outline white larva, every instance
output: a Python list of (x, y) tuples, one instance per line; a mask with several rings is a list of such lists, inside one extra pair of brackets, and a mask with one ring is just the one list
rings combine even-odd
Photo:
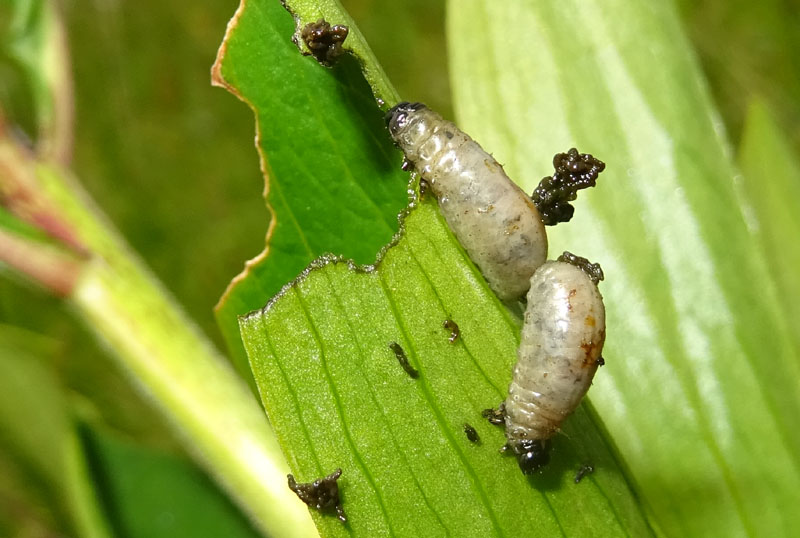
[(513, 301), (521, 298), (529, 288), (531, 275), (546, 260), (547, 242), (544, 226), (537, 210), (530, 197), (509, 179), (498, 162), (465, 133), (420, 103), (401, 103), (391, 109), (387, 115), (387, 122), (391, 136), (435, 194), (447, 223), (471, 259), (478, 267), (491, 288), (502, 301)]
[[(495, 423), (506, 423), (506, 447), (514, 452), (523, 473), (528, 474), (544, 466), (549, 460), (549, 440), (558, 432), (563, 421), (574, 411), (589, 388), (598, 366), (604, 363), (601, 354), (605, 336), (605, 309), (596, 283), (603, 278), (599, 266), (565, 252), (557, 261), (546, 262), (547, 242), (540, 213), (530, 198), (508, 178), (498, 163), (465, 133), (420, 103), (402, 103), (389, 110), (387, 121), (392, 138), (436, 196), (443, 214), (451, 229), (498, 297), (506, 301), (518, 300), (527, 290), (527, 304), (518, 355), (508, 397), (499, 410), (486, 410), (483, 415)], [(579, 189), (592, 186), (605, 165), (590, 155), (583, 155), (572, 149), (555, 157), (556, 175), (544, 179), (537, 191), (538, 199), (549, 211), (549, 225), (572, 217), (571, 201)]]
[[(605, 336), (605, 309), (596, 282), (602, 275), (597, 265), (589, 265), (588, 269), (597, 271), (592, 276), (579, 267), (565, 261), (548, 261), (537, 270), (531, 279), (517, 362), (504, 406), (507, 445), (517, 457), (523, 473), (531, 473), (546, 464), (548, 460), (549, 439), (557, 433), (564, 419), (574, 411), (589, 388), (599, 364)], [(570, 257), (566, 254), (558, 260)]]

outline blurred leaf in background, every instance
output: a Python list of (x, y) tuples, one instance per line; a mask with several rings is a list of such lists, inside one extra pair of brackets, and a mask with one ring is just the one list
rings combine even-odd
[(725, 125), (734, 144), (740, 139), (751, 100), (756, 97), (763, 99), (779, 119), (779, 126), (786, 134), (795, 152), (800, 151), (800, 31), (800, 9), (796, 2), (777, 0), (750, 2), (743, 0), (708, 0), (700, 2), (681, 0), (677, 3), (689, 36), (696, 50)]
[(800, 159), (765, 103), (759, 99), (754, 99), (748, 111), (738, 155), (738, 160), (743, 176), (737, 179), (744, 185), (744, 191), (752, 208), (751, 218), (755, 233), (762, 243), (762, 253), (768, 262), (771, 275), (778, 289), (780, 300), (793, 334), (795, 345), (800, 350), (800, 293), (800, 240), (800, 210)]
[(99, 509), (87, 468), (88, 462), (81, 448), (67, 396), (48, 362), (58, 345), (57, 341), (0, 323), (0, 465), (3, 469), (0, 482), (0, 529), (5, 528), (8, 536), (31, 536), (68, 530), (77, 535), (98, 538), (109, 536), (107, 522)]
[[(253, 125), (249, 112), (223, 92), (210, 86), (209, 72), (221, 34), (236, 5), (236, 1), (200, 6), (186, 1), (181, 5), (150, 2), (135, 4), (78, 1), (60, 5), (68, 33), (75, 87), (75, 148), (73, 165), (88, 191), (209, 336), (222, 344), (211, 309), (229, 280), (262, 245), (266, 214), (259, 193), (261, 188), (257, 157), (253, 151)], [(62, 342), (60, 368), (69, 383), (99, 402), (98, 408), (110, 421), (131, 430), (163, 445), (165, 437), (158, 418), (143, 406), (98, 346), (56, 301), (34, 290), (18, 288), (3, 279), (0, 306), (3, 320), (59, 338)], [(23, 100), (29, 88), (16, 86), (3, 92)]]
[[(63, 66), (74, 73), (76, 90), (75, 152), (72, 164), (91, 194), (212, 338), (221, 343), (211, 309), (231, 276), (262, 245), (265, 218), (257, 159), (253, 151), (253, 119), (234, 99), (209, 85), (209, 70), (226, 23), (235, 8), (235, 2), (205, 6), (184, 2), (184, 7), (155, 2), (137, 5), (113, 3), (76, 2), (59, 4), (68, 33), (73, 63)], [(0, 283), (0, 322), (46, 335), (59, 345), (50, 346), (41, 364), (65, 386), (69, 396), (62, 399), (63, 413), (70, 413), (77, 393), (92, 422), (110, 425), (149, 447), (184, 457), (159, 415), (144, 403), (117, 366), (61, 302), (24, 283), (4, 278)], [(25, 31), (16, 33), (15, 51), (24, 50), (23, 59), (33, 60), (43, 1), (0, 2), (0, 96), (5, 114), (31, 138), (37, 137), (34, 93), (19, 55), (8, 54), (10, 15), (15, 8), (29, 14)], [(9, 466), (8, 478), (17, 474), (23, 484), (30, 470)], [(17, 515), (13, 498), (9, 500), (12, 520)], [(16, 465), (19, 460), (3, 458), (4, 465)], [(40, 390), (31, 378), (31, 395)], [(10, 446), (3, 444), (0, 449), (4, 456)], [(12, 359), (4, 348), (2, 359)], [(9, 400), (12, 409), (21, 402)]]
[(83, 436), (92, 457), (92, 477), (116, 536), (143, 537), (151, 538), (181, 536), (206, 537), (255, 538), (260, 535), (215, 484), (195, 466), (182, 458), (143, 446), (97, 429), (83, 428)]

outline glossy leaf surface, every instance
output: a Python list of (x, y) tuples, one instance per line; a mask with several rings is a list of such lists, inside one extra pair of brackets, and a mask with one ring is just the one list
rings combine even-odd
[[(399, 170), (400, 157), (385, 134), (382, 116), (354, 58), (346, 55), (333, 69), (321, 67), (311, 56), (302, 56), (292, 40), (294, 26), (292, 17), (278, 2), (268, 1), (244, 2), (232, 21), (214, 68), (214, 82), (226, 87), (253, 108), (256, 118), (257, 144), (263, 171), (268, 179), (267, 200), (272, 216), (268, 233), (268, 247), (233, 283), (218, 306), (217, 315), (231, 350), (241, 353), (235, 357), (239, 369), (247, 369), (238, 334), (237, 317), (259, 307), (316, 257), (332, 251), (365, 264), (373, 261), (375, 254), (397, 231), (397, 214), (407, 201), (405, 174)], [(330, 16), (332, 23), (340, 21)]]
[[(555, 442), (553, 461), (543, 474), (527, 478), (519, 471), (515, 459), (497, 453), (505, 441), (502, 429), (487, 424), (480, 411), (505, 399), (519, 335), (519, 322), (498, 302), (452, 236), (431, 199), (408, 214), (401, 239), (388, 249), (376, 269), (358, 270), (343, 261), (330, 260), (317, 263), (264, 309), (242, 320), (242, 334), (265, 407), (299, 481), (310, 481), (340, 467), (344, 470), (340, 482), (351, 535), (451, 536), (647, 535), (650, 531), (590, 408), (580, 408)], [(315, 515), (324, 535), (347, 535), (335, 518)], [(410, 378), (389, 346), (397, 342), (420, 377)], [(577, 470), (588, 461), (598, 470), (577, 485), (572, 481)], [(460, 338), (451, 345), (442, 321), (452, 319), (460, 328)], [(465, 422), (475, 427), (482, 441), (471, 443), (464, 432)]]

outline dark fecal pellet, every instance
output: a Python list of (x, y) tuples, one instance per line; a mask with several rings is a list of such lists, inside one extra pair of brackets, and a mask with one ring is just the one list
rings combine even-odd
[(448, 330), (450, 330), (450, 335), (448, 339), (451, 344), (456, 342), (455, 341), (459, 338), (460, 334), (460, 330), (458, 325), (451, 319), (448, 319), (443, 322), (443, 327)]
[(321, 65), (330, 67), (344, 51), (342, 44), (346, 38), (349, 32), (349, 27), (342, 25), (332, 25), (323, 19), (319, 19), (317, 22), (309, 23), (301, 30), (301, 36), (309, 51)]
[(474, 427), (473, 427), (467, 423), (465, 423), (463, 428), (465, 433), (467, 437), (470, 442), (476, 443), (480, 442), (480, 438), (477, 432)]
[(501, 403), (497, 409), (491, 408), (484, 409), (481, 413), (482, 417), (486, 418), (491, 424), (496, 425), (501, 425), (505, 423), (505, 404)]
[(429, 189), (429, 183), (425, 180), (421, 178), (420, 177), (419, 184), (419, 188), (420, 200), (424, 200)]
[(332, 508), (336, 511), (337, 516), (344, 524), (347, 520), (340, 502), (338, 483), (337, 482), (342, 473), (341, 467), (329, 475), (323, 478), (320, 478), (308, 483), (297, 483), (292, 473), (287, 475), (289, 488), (307, 505), (316, 509), (322, 511)]
[(407, 374), (411, 377), (415, 379), (419, 377), (419, 372), (411, 366), (405, 353), (403, 349), (399, 344), (395, 342), (391, 342), (389, 345), (390, 349), (394, 352), (397, 359), (400, 364)]
[(531, 197), (539, 212), (545, 225), (554, 225), (560, 222), (568, 222), (572, 217), (575, 209), (569, 202), (576, 199), (578, 190), (595, 186), (598, 175), (605, 169), (605, 164), (589, 154), (580, 154), (576, 148), (572, 148), (566, 153), (559, 153), (554, 156), (553, 163), (555, 170), (554, 175), (543, 178), (533, 193)]
[(574, 484), (578, 484), (585, 476), (594, 472), (594, 467), (589, 464), (583, 464), (579, 469), (576, 474), (574, 478)]
[(605, 278), (601, 266), (597, 263), (592, 263), (586, 258), (565, 251), (557, 259), (557, 261), (565, 262), (577, 267), (586, 273), (590, 278), (594, 284), (597, 284)]
[(596, 362), (597, 366), (603, 366), (605, 365), (605, 361), (604, 357), (601, 356), (597, 358)]

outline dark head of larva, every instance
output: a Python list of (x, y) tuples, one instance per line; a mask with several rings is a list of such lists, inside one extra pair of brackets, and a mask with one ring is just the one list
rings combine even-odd
[(549, 461), (549, 451), (550, 447), (548, 441), (538, 440), (521, 440), (512, 447), (517, 458), (520, 469), (526, 475), (531, 474), (536, 471), (547, 465)]
[(399, 131), (407, 125), (410, 114), (426, 108), (424, 104), (418, 103), (401, 102), (393, 107), (386, 113), (385, 118), (386, 124), (392, 136), (396, 135), (398, 131)]

